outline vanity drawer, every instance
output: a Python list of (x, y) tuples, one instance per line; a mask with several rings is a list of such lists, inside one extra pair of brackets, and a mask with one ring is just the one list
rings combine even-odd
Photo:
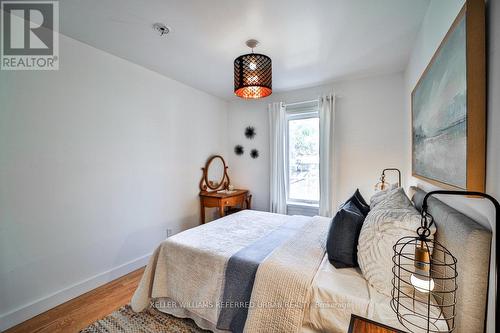
[(213, 198), (207, 197), (203, 199), (203, 202), (206, 207), (219, 207), (220, 205), (220, 200), (222, 199), (217, 198)]
[(201, 213), (200, 215), (201, 223), (205, 223), (205, 208), (214, 207), (218, 208), (219, 215), (222, 217), (226, 215), (226, 212), (233, 212), (237, 210), (247, 209), (251, 209), (251, 201), (252, 195), (250, 195), (248, 190), (235, 189), (237, 190), (226, 192), (228, 191), (208, 192), (204, 191), (200, 192), (200, 199)]
[(240, 205), (244, 203), (245, 199), (245, 195), (238, 195), (240, 196), (236, 196), (227, 198), (223, 198), (222, 201), (224, 206), (231, 206)]

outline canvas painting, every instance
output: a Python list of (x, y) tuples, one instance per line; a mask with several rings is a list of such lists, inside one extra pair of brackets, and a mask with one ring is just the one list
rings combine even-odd
[(413, 174), (422, 177), (459, 188), (467, 188), (467, 88), (466, 39), (466, 23), (465, 16), (462, 16), (449, 33), (426, 70), (412, 93), (412, 128), (413, 144), (412, 148)]

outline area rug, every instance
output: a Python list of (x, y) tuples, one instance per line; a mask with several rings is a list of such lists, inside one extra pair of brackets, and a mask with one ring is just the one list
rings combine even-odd
[(80, 333), (201, 333), (210, 332), (200, 328), (190, 319), (183, 319), (172, 316), (151, 308), (140, 313), (133, 312), (130, 306), (126, 305), (115, 311), (102, 319), (97, 321), (80, 331)]

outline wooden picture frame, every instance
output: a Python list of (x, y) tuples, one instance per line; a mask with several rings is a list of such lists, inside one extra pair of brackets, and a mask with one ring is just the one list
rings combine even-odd
[[(419, 79), (411, 95), (412, 139), (412, 175), (427, 182), (440, 187), (450, 189), (459, 189), (484, 192), (486, 176), (486, 70), (485, 47), (485, 5), (483, 0), (467, 0)], [(466, 135), (465, 160), (465, 179), (459, 184), (421, 174), (416, 169), (416, 146), (415, 111), (415, 95), (433, 66), (447, 42), (459, 24), (465, 24), (465, 62), (466, 84), (466, 127), (465, 131)]]

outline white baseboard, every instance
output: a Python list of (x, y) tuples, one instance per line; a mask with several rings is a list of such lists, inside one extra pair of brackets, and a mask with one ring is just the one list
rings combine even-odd
[(21, 307), (0, 315), (0, 332), (16, 325), (67, 301), (83, 294), (146, 265), (151, 253), (123, 264), (110, 270), (106, 271), (84, 280), (78, 283)]

